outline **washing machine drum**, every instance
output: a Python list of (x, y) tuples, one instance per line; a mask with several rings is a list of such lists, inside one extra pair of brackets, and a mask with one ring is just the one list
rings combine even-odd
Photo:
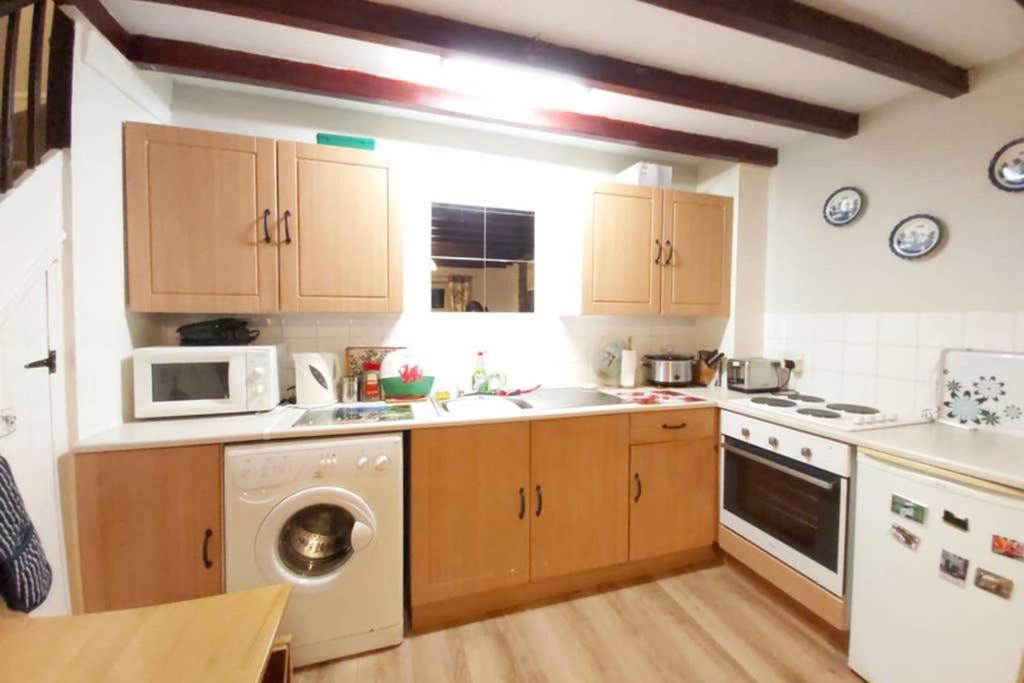
[(325, 587), (338, 578), (346, 564), (372, 543), (375, 533), (375, 524), (371, 510), (362, 498), (348, 490), (336, 487), (315, 487), (293, 494), (279, 503), (265, 519), (258, 532), (255, 547), (257, 564), (267, 579), (274, 582), (285, 581), (300, 589), (315, 590)]

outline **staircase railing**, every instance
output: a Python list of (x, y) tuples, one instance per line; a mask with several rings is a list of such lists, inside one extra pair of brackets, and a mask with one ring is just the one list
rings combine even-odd
[(71, 128), (71, 93), (74, 32), (74, 23), (50, 0), (0, 0), (0, 39), (2, 43), (0, 69), (0, 192), (6, 192), (23, 173), (35, 167), (49, 149), (69, 147)]

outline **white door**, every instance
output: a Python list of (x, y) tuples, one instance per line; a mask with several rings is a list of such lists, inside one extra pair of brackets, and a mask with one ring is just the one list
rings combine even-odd
[(49, 316), (51, 306), (56, 307), (58, 284), (55, 265), (33, 282), (22, 297), (0, 312), (0, 415), (10, 419), (0, 419), (0, 453), (8, 462), (53, 571), (53, 581), (49, 598), (32, 614), (39, 616), (67, 614), (69, 610), (66, 579), (51, 408), (51, 380), (64, 375), (51, 375), (46, 367), (26, 369), (25, 365), (46, 357), (49, 349), (57, 348), (50, 341), (50, 320), (56, 321), (58, 316)]

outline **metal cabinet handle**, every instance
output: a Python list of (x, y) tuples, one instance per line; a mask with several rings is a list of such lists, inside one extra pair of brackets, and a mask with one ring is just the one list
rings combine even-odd
[(204, 536), (203, 547), (203, 563), (206, 569), (212, 568), (213, 564), (209, 557), (209, 542), (213, 535), (212, 529), (206, 529)]
[(291, 244), (293, 240), (292, 239), (290, 231), (289, 220), (291, 216), (290, 210), (286, 210), (283, 215), (284, 224), (285, 232), (285, 244)]
[(271, 214), (270, 209), (265, 209), (263, 213), (263, 222), (264, 242), (269, 244), (272, 240), (269, 230), (269, 218)]
[(677, 424), (671, 424), (665, 423), (661, 425), (661, 429), (672, 430), (677, 430), (685, 428), (688, 424), (684, 422), (681, 422)]
[(665, 261), (664, 265), (668, 266), (672, 264), (672, 260), (674, 255), (674, 249), (671, 242), (667, 240), (665, 243), (668, 249), (668, 254)]
[(526, 503), (525, 490), (522, 486), (519, 489), (519, 503), (520, 501), (518, 518), (521, 520), (524, 519), (526, 511)]
[(662, 245), (660, 239), (656, 239), (655, 244), (657, 248), (657, 254), (654, 261), (655, 265), (661, 265), (662, 249), (663, 251)]
[(773, 437), (769, 437), (768, 442), (771, 447), (776, 448), (778, 447), (779, 443), (779, 441), (777, 437), (771, 436)]
[(535, 489), (537, 498), (537, 505), (535, 514), (538, 518), (541, 515), (543, 507), (542, 489), (540, 485), (537, 485)]
[(642, 484), (641, 479), (639, 473), (634, 474), (635, 489), (634, 502), (638, 502), (642, 494)]

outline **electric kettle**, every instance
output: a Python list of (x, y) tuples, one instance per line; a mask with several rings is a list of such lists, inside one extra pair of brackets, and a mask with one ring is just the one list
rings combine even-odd
[(329, 353), (292, 353), (295, 365), (296, 406), (301, 407), (314, 407), (332, 404), (338, 402), (337, 385), (341, 375), (341, 363), (337, 354)]

